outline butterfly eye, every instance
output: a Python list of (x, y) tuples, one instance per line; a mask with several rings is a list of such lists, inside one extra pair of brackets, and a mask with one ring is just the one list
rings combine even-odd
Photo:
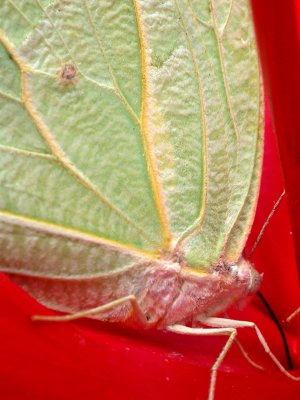
[(73, 64), (67, 63), (69, 64), (64, 64), (61, 69), (59, 75), (59, 79), (61, 83), (66, 84), (73, 83), (77, 76), (77, 72), (76, 68)]

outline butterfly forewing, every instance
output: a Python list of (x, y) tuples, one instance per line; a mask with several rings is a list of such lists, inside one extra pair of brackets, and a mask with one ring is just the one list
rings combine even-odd
[[(261, 88), (247, 1), (144, 0), (103, 2), (74, 0), (60, 2), (34, 1), (18, 5), (5, 0), (1, 7), (5, 17), (1, 27), (1, 73), (5, 78), (0, 82), (2, 123), (0, 131), (1, 231), (1, 269), (40, 277), (89, 278), (128, 268), (134, 264), (176, 254), (184, 265), (203, 270), (223, 260), (232, 263), (238, 260), (252, 221), (257, 196), (261, 156)], [(71, 71), (66, 85), (62, 71)], [(11, 28), (18, 22), (19, 29)]]

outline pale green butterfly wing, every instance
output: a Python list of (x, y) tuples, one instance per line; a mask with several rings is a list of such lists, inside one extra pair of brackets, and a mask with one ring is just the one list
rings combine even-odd
[(186, 33), (187, 46), (195, 62), (198, 78), (199, 96), (202, 100), (202, 107), (204, 114), (203, 134), (206, 139), (203, 161), (206, 172), (203, 184), (205, 194), (198, 219), (188, 232), (188, 238), (184, 246), (190, 264), (197, 266), (205, 266), (216, 262), (221, 254), (226, 262), (235, 262), (241, 253), (252, 222), (260, 175), (261, 161), (262, 97), (257, 63), (255, 59), (255, 45), (247, 7), (244, 2), (212, 1), (208, 3), (211, 12), (205, 15), (205, 9), (199, 7), (199, 2), (189, 1), (186, 9), (178, 5), (177, 10)]
[[(153, 0), (103, 1), (27, 1), (25, 6), (10, 0), (5, 0), (0, 7), (6, 20), (1, 20), (0, 66), (2, 79), (0, 83), (0, 168), (1, 270), (48, 277), (89, 277), (124, 268), (146, 258), (154, 258), (177, 247), (181, 249), (189, 265), (203, 269), (223, 258), (226, 262), (235, 262), (239, 257), (252, 221), (257, 197), (261, 154), (261, 91), (252, 28), (246, 1), (158, 1)], [(65, 64), (74, 65), (76, 72), (73, 81), (66, 85), (60, 78)]]
[[(141, 12), (150, 61), (149, 74), (150, 86), (154, 88), (149, 97), (154, 105), (151, 112), (153, 142), (158, 144), (154, 147), (171, 232), (182, 244), (189, 265), (196, 267), (205, 267), (217, 262), (221, 255), (230, 262), (236, 261), (241, 252), (252, 221), (260, 171), (261, 146), (259, 133), (261, 129), (261, 91), (253, 37), (248, 10), (245, 2), (203, 2), (174, 0), (168, 7), (160, 2), (144, 2)], [(168, 41), (167, 51), (162, 55), (162, 40)], [(155, 15), (155, 28), (152, 22)]]

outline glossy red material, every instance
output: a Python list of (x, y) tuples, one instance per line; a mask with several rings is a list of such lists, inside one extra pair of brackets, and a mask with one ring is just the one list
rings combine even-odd
[(300, 277), (300, 103), (299, 99), (300, 87), (299, 73), (300, 69), (300, 4), (298, 0), (280, 1), (270, 1), (251, 0), (256, 33), (261, 62), (264, 81), (267, 95), (269, 99), (271, 114), (274, 124), (282, 166), (286, 189), (296, 254), (298, 262), (298, 272)]
[[(10, 282), (3, 273), (0, 277), (0, 400), (80, 400), (84, 398), (91, 400), (133, 400), (146, 399), (179, 400), (183, 399), (198, 400), (207, 398), (210, 369), (225, 341), (224, 337), (194, 338), (162, 332), (132, 332), (123, 330), (114, 326), (88, 320), (69, 323), (39, 323), (31, 321), (30, 315), (51, 313)], [(231, 349), (220, 368), (217, 380), (215, 400), (226, 399), (236, 400), (261, 399), (267, 400), (280, 399), (298, 400), (300, 396), (300, 382), (294, 382), (283, 376), (265, 353), (253, 332), (244, 328), (239, 331), (239, 339), (251, 357), (266, 368), (264, 372), (257, 370), (247, 363), (236, 346)], [(256, 268), (264, 274), (261, 290), (280, 320), (284, 320), (300, 303), (297, 271), (287, 203), (283, 200), (269, 224), (252, 260)], [(247, 255), (262, 225), (284, 187), (275, 139), (272, 132), (270, 119), (267, 112), (265, 154), (261, 191), (254, 225), (245, 251)], [(254, 296), (239, 309), (230, 310), (229, 316), (245, 320), (255, 321), (265, 336), (271, 348), (286, 367), (285, 355), (278, 331), (258, 297)], [(289, 324), (283, 324), (288, 340), (294, 364), (298, 369), (294, 374), (300, 376), (300, 315)], [(253, 1), (256, 14), (260, 5), (264, 8), (263, 1)], [(273, 1), (268, 13), (268, 19), (272, 19), (273, 5)], [(285, 33), (281, 23), (278, 28), (284, 37)], [(258, 24), (258, 31), (265, 28)]]

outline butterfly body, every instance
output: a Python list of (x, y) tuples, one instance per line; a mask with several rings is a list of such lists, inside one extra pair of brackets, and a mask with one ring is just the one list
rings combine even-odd
[(143, 324), (129, 303), (114, 307), (93, 317), (100, 320), (114, 322), (134, 328), (162, 328), (175, 324), (183, 324), (201, 315), (209, 317), (226, 310), (232, 304), (258, 289), (260, 281), (259, 275), (247, 261), (242, 259), (237, 265), (212, 267), (210, 272), (199, 272), (175, 262), (163, 260), (152, 261), (148, 260), (131, 266), (126, 270), (86, 279), (66, 279), (60, 280), (18, 275), (11, 275), (12, 279), (44, 304), (54, 309), (73, 313), (107, 304), (117, 299), (130, 295), (134, 296), (145, 319)]

